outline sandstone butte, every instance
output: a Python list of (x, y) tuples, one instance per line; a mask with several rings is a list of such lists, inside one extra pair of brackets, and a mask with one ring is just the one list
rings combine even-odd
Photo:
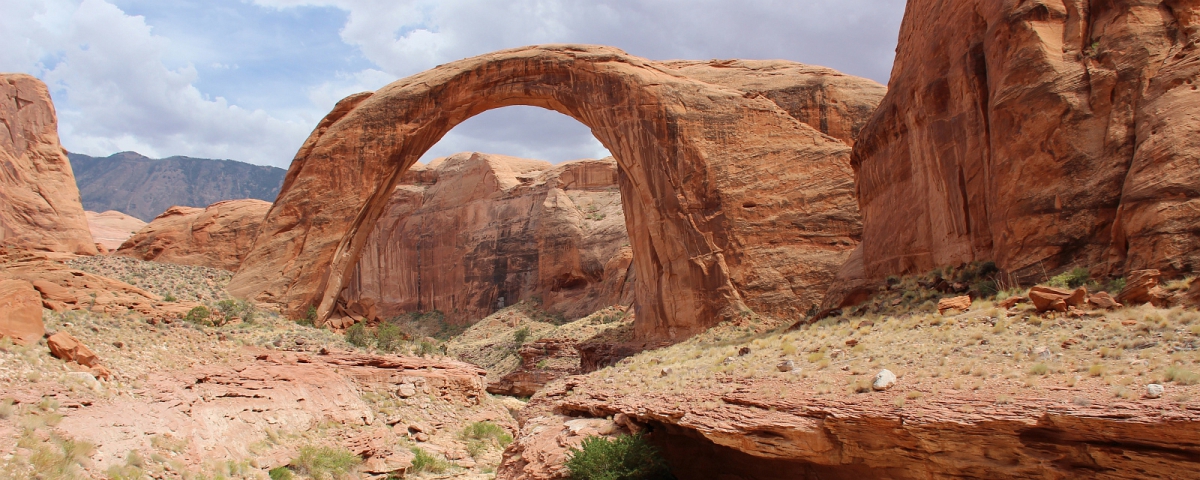
[(70, 164), (58, 138), (56, 114), (46, 85), (28, 74), (0, 74), (0, 156), (0, 245), (39, 251), (94, 255), (98, 251), (92, 239)]
[(137, 218), (115, 210), (110, 210), (100, 213), (89, 211), (85, 212), (89, 228), (93, 238), (99, 247), (103, 247), (100, 253), (109, 253), (117, 249), (130, 237), (146, 226), (147, 223)]
[(1078, 0), (1023, 2), (910, 0), (886, 97), (855, 143), (852, 161), (864, 227), (862, 243), (825, 306), (854, 303), (854, 288), (893, 274), (924, 272), (938, 266), (988, 260), (1028, 281), (1068, 266), (1092, 267), (1094, 273), (1120, 275), (1132, 270), (1157, 269), (1172, 278), (1200, 268), (1200, 168), (1200, 112), (1198, 2), (1191, 0), (1143, 2), (1086, 2)]
[(606, 46), (548, 45), (508, 50), (453, 62), (339, 102), (300, 149), (254, 245), (228, 288), (236, 296), (279, 305), (292, 316), (315, 306), (322, 321), (329, 318), (405, 171), (451, 128), (479, 112), (511, 105), (531, 105), (558, 111), (586, 124), (615, 157), (635, 273), (635, 333), (640, 340), (679, 340), (748, 310), (775, 315), (799, 315), (816, 306), (862, 232), (854, 198), (849, 144), (867, 114), (885, 92), (882, 86), (830, 70), (785, 62), (652, 62)]
[(335, 316), (385, 318), (416, 311), (441, 311), (449, 323), (466, 324), (482, 319), (507, 303), (537, 297), (544, 309), (574, 320), (611, 305), (630, 303), (632, 295), (631, 254), (617, 183), (617, 167), (614, 160), (585, 160), (553, 165), (548, 162), (477, 153), (465, 153), (410, 168), (390, 199), (342, 293)]
[(271, 204), (262, 200), (246, 199), (219, 202), (204, 208), (174, 206), (170, 208), (124, 242), (114, 254), (144, 260), (215, 268), (236, 271), (252, 245), (265, 215)]

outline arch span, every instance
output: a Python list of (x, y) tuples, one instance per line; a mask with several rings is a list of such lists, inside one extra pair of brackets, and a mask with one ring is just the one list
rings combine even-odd
[[(749, 309), (776, 314), (798, 314), (819, 302), (822, 293), (862, 232), (853, 191), (848, 145), (884, 90), (868, 80), (787, 62), (651, 62), (608, 47), (553, 45), (508, 50), (454, 62), (396, 82), (376, 92), (354, 95), (340, 102), (303, 145), (290, 168), (281, 193), (264, 222), (254, 247), (228, 288), (236, 296), (281, 304), (294, 315), (315, 305), (322, 320), (328, 315), (401, 174), (455, 125), (483, 111), (513, 105), (538, 106), (563, 113), (585, 124), (617, 160), (636, 273), (636, 333), (643, 340), (679, 340)], [(797, 119), (819, 118), (820, 131)]]

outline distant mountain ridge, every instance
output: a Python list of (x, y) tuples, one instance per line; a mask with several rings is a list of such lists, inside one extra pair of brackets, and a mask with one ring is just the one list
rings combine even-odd
[(232, 160), (216, 160), (177, 156), (156, 160), (134, 152), (121, 152), (108, 157), (95, 157), (72, 153), (68, 155), (82, 198), (84, 209), (97, 212), (116, 210), (148, 222), (172, 206), (206, 207), (219, 201), (250, 198), (273, 202), (278, 194), (287, 171), (278, 167), (259, 166)]

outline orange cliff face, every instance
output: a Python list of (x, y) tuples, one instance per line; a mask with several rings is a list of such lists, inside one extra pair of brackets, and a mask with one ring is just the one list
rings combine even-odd
[(56, 114), (47, 87), (39, 79), (23, 74), (0, 74), (0, 136), (0, 244), (25, 250), (92, 255), (97, 253), (87, 222), (70, 164), (58, 138)]
[(252, 244), (264, 217), (271, 204), (261, 200), (246, 199), (219, 202), (204, 208), (174, 206), (169, 209), (126, 240), (114, 254), (143, 260), (215, 268), (232, 271), (236, 271)]
[(843, 283), (825, 304), (831, 308), (849, 295), (848, 283), (876, 281), (889, 275), (925, 272), (937, 266), (988, 260), (1028, 280), (1067, 266), (1094, 267), (1094, 272), (1117, 274), (1151, 267), (1175, 276), (1200, 269), (1200, 168), (1200, 90), (1200, 51), (1194, 47), (1200, 36), (1196, 23), (1199, 2), (1188, 0), (1135, 3), (1092, 3), (1080, 1), (1020, 2), (910, 0), (887, 96), (855, 144), (853, 163), (864, 227), (862, 248), (842, 272)]
[[(434, 142), (460, 122), (484, 110), (520, 104), (554, 109), (586, 124), (615, 157), (621, 177), (618, 181), (632, 253), (637, 338), (648, 341), (677, 341), (748, 311), (778, 316), (799, 316), (818, 304), (862, 232), (854, 199), (849, 143), (885, 89), (873, 82), (826, 69), (779, 61), (652, 62), (606, 46), (550, 45), (512, 49), (454, 62), (340, 102), (315, 130), (299, 152), (253, 248), (228, 288), (236, 296), (282, 305), (289, 314), (301, 314), (313, 306), (324, 321), (336, 314), (341, 300), (403, 175)], [(568, 266), (561, 287), (576, 283)]]
[(541, 161), (478, 153), (463, 153), (411, 168), (392, 196), (340, 298), (338, 315), (383, 318), (416, 311), (440, 311), (451, 324), (473, 323), (505, 305), (537, 299), (545, 309), (573, 319), (614, 304), (628, 304), (632, 299), (631, 255), (617, 183), (617, 168), (614, 160), (584, 160), (555, 165)]

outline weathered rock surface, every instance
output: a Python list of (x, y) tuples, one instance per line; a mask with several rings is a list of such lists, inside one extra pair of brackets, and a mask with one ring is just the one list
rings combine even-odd
[(520, 366), (514, 371), (489, 384), (487, 390), (491, 394), (524, 397), (530, 397), (547, 384), (556, 379), (579, 373), (580, 361), (579, 353), (576, 349), (577, 342), (573, 339), (557, 338), (546, 338), (522, 345), (518, 352), (521, 359)]
[(128, 239), (147, 225), (144, 221), (121, 212), (111, 210), (100, 213), (89, 211), (85, 212), (87, 218), (89, 229), (95, 242), (110, 252), (116, 250)]
[(98, 252), (90, 234), (71, 166), (58, 138), (56, 114), (47, 87), (39, 79), (23, 74), (0, 74), (0, 157), (0, 244), (24, 249), (92, 255)]
[(479, 153), (465, 153), (434, 161), (430, 166), (414, 165), (395, 190), (339, 300), (343, 312), (362, 312), (385, 318), (408, 312), (440, 310), (450, 324), (468, 324), (483, 318), (505, 305), (537, 298), (544, 309), (574, 320), (607, 306), (632, 302), (633, 283), (625, 222), (617, 186), (617, 164), (610, 159), (569, 162), (555, 166), (547, 162)]
[(1200, 85), (1195, 85), (1200, 68), (1199, 31), (1196, 24), (1200, 3), (1190, 0), (1123, 2), (1089, 2), (1070, 0), (1025, 2), (909, 0), (887, 96), (856, 142), (853, 157), (859, 203), (863, 216), (862, 275), (870, 279), (926, 271), (937, 266), (989, 260), (1027, 280), (1069, 265), (1107, 265), (1110, 274), (1154, 267), (1171, 277), (1200, 268), (1200, 169), (1194, 168), (1200, 156)]
[(42, 318), (42, 304), (41, 297), (32, 284), (24, 280), (4, 279), (0, 276), (0, 337), (10, 338), (15, 344), (24, 345), (35, 343), (43, 336), (45, 330)]
[(730, 379), (697, 386), (692, 394), (614, 391), (594, 376), (572, 378), (548, 386), (521, 412), (522, 430), (497, 472), (497, 479), (564, 479), (560, 466), (570, 442), (568, 423), (621, 418), (660, 447), (676, 478), (701, 479), (748, 478), (760, 479), (963, 478), (1181, 478), (1200, 467), (1200, 418), (1195, 409), (1131, 402), (1075, 404), (1066, 392), (1014, 398), (1002, 405), (986, 395), (944, 392), (934, 401), (902, 407), (892, 406), (906, 395), (899, 387), (865, 396), (831, 397), (794, 387), (795, 379)]
[(263, 219), (271, 204), (262, 200), (247, 199), (218, 202), (203, 209), (188, 207), (173, 206), (124, 242), (114, 254), (144, 260), (216, 268), (232, 271), (236, 271), (252, 245)]
[[(551, 45), (514, 49), (454, 62), (394, 83), (377, 92), (354, 95), (337, 104), (300, 150), (256, 243), (228, 289), (237, 296), (283, 305), (289, 314), (299, 314), (315, 304), (322, 319), (329, 317), (404, 172), (438, 139), (457, 124), (484, 110), (519, 104), (544, 107), (571, 116), (588, 126), (615, 157), (636, 276), (636, 332), (641, 339), (681, 339), (749, 309), (766, 314), (799, 316), (816, 305), (859, 237), (860, 225), (853, 197), (848, 145), (797, 118), (778, 99), (788, 89), (771, 87), (777, 98), (712, 83), (686, 69), (725, 69), (726, 61), (679, 68), (635, 57), (613, 48), (575, 45)], [(824, 91), (821, 108), (836, 102), (871, 103), (832, 96), (837, 92), (879, 94), (878, 87)], [(839, 81), (871, 85), (870, 80), (839, 77)], [(850, 125), (851, 134), (856, 120), (837, 120), (830, 125)], [(811, 77), (793, 76), (802, 85), (811, 84)], [(807, 89), (798, 88), (800, 98), (812, 98)], [(850, 108), (843, 114), (852, 117), (858, 109)]]

